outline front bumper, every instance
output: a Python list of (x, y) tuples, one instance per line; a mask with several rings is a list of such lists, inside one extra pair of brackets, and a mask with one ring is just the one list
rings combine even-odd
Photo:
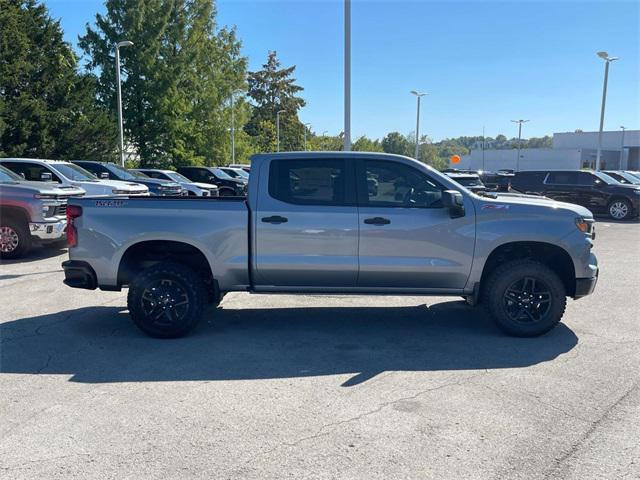
[(584, 278), (577, 278), (575, 286), (575, 294), (573, 298), (577, 300), (578, 299), (586, 296), (592, 294), (595, 289), (598, 279), (599, 270), (596, 270), (596, 274), (594, 277)]
[(66, 232), (66, 219), (55, 222), (29, 222), (29, 228), (31, 236), (46, 241), (56, 241), (65, 238)]
[(97, 288), (97, 279), (96, 274), (92, 267), (87, 262), (81, 261), (68, 260), (61, 263), (65, 274), (65, 276), (63, 283), (71, 287), (93, 290)]

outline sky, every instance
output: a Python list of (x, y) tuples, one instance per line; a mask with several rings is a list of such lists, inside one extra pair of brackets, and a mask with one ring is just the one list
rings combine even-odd
[[(411, 89), (429, 93), (422, 100), (420, 132), (436, 141), (449, 137), (481, 135), (484, 127), (487, 136), (517, 136), (517, 126), (509, 120), (528, 119), (523, 129), (523, 138), (576, 130), (593, 131), (598, 129), (605, 63), (595, 55), (601, 49), (621, 58), (611, 64), (604, 129), (640, 129), (640, 1), (378, 1), (352, 0), (352, 139), (364, 135), (379, 139), (390, 131), (415, 132), (416, 102)], [(295, 76), (307, 103), (298, 116), (318, 134), (334, 135), (343, 130), (343, 2), (338, 0), (217, 0), (218, 25), (236, 26), (250, 70), (260, 69), (270, 50), (275, 50), (284, 66), (296, 65)], [(67, 40), (77, 49), (77, 39), (105, 8), (102, 0), (44, 0), (53, 17), (60, 19)]]

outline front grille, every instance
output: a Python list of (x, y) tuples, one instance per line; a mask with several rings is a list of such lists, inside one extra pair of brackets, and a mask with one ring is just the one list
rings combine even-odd
[(66, 203), (61, 205), (56, 206), (52, 215), (50, 216), (66, 216), (67, 205)]

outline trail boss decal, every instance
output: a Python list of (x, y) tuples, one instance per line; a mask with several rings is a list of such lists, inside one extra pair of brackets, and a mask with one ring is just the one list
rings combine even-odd
[(502, 204), (486, 204), (482, 206), (482, 209), (493, 210), (506, 210), (510, 208), (510, 205)]
[(121, 200), (96, 200), (95, 205), (97, 207), (115, 207), (115, 208), (124, 206), (126, 204), (125, 201)]

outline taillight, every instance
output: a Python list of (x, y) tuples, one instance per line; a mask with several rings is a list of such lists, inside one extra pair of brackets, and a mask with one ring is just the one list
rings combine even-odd
[(77, 231), (74, 224), (74, 220), (82, 215), (82, 207), (74, 205), (68, 205), (66, 210), (67, 226), (67, 243), (69, 247), (75, 247), (77, 244)]

